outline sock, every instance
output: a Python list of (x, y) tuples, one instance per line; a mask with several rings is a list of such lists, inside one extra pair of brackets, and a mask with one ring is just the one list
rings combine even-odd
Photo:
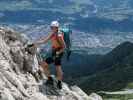
[(52, 77), (50, 76), (49, 75), (48, 80), (52, 80)]
[(61, 82), (61, 80), (58, 80), (59, 85)]

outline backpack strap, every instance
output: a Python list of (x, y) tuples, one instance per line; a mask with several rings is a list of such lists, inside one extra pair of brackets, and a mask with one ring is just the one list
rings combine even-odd
[(58, 42), (61, 47), (62, 47), (62, 43), (59, 39), (59, 35), (63, 35), (63, 33), (59, 32), (57, 36), (56, 34), (57, 43)]

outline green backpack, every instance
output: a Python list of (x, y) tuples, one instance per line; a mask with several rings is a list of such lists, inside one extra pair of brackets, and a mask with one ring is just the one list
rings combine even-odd
[(65, 48), (66, 53), (67, 57), (66, 55), (67, 59), (68, 60), (69, 60), (71, 53), (71, 45), (72, 47), (71, 43), (71, 39), (72, 29), (71, 31), (70, 27), (66, 26), (64, 26), (60, 28), (60, 32), (63, 33), (64, 37), (64, 39), (66, 46), (66, 50)]
[[(72, 31), (69, 27), (65, 26), (64, 26), (60, 28), (59, 33), (59, 34), (63, 34), (65, 43), (66, 45), (65, 52), (67, 61), (69, 61), (70, 56), (72, 51), (71, 50), (71, 45), (72, 47), (71, 42), (71, 37)], [(43, 60), (48, 57), (51, 56), (51, 51), (47, 52), (46, 52), (44, 48), (40, 51), (40, 55), (39, 53), (40, 56)], [(58, 42), (61, 44), (59, 40)]]

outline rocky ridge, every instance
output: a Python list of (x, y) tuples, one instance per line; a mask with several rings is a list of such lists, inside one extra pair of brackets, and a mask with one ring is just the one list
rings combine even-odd
[[(102, 100), (102, 97), (94, 93), (93, 93), (89, 96), (85, 93), (78, 87), (77, 86), (73, 86), (69, 87), (66, 83), (63, 83), (63, 89), (57, 91), (56, 89), (48, 88), (47, 87), (44, 83), (46, 80), (46, 78), (42, 71), (41, 72), (43, 79), (41, 78), (39, 82), (36, 81), (36, 73), (38, 73), (38, 68), (39, 64), (37, 62), (38, 60), (36, 56), (36, 52), (34, 55), (29, 55), (25, 49), (26, 46), (28, 42), (29, 41), (27, 37), (23, 34), (18, 33), (11, 29), (1, 27), (0, 30), (0, 100)], [(47, 94), (47, 91), (53, 91), (48, 93), (50, 94)]]

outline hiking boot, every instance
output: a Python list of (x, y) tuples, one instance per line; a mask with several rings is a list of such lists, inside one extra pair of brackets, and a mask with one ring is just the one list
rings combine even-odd
[(49, 77), (45, 84), (48, 85), (54, 85), (54, 81), (52, 77)]
[(58, 80), (57, 87), (58, 89), (62, 89), (62, 82)]

